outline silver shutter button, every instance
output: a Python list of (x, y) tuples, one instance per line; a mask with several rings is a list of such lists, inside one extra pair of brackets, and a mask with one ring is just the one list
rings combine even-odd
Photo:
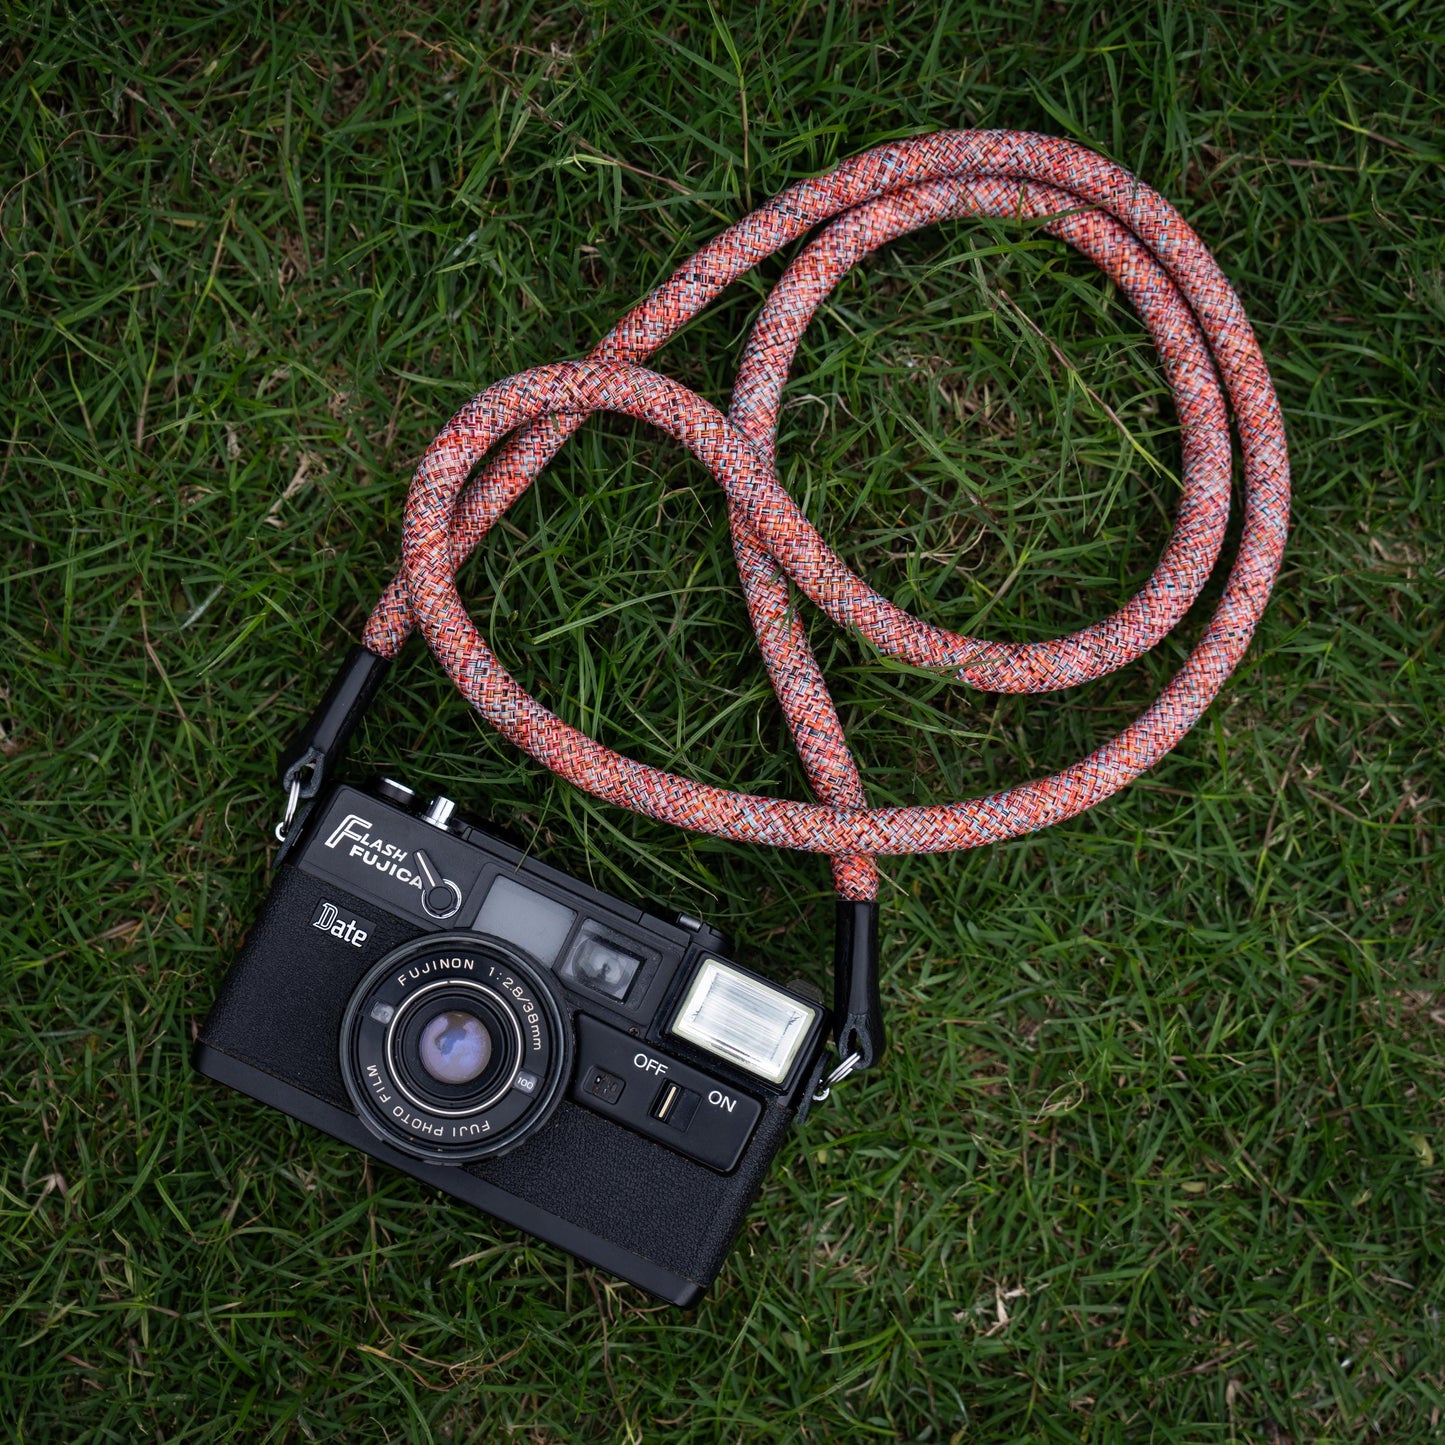
[(445, 831), (456, 806), (454, 800), (441, 795), (432, 799), (422, 816), (423, 821), (439, 829)]

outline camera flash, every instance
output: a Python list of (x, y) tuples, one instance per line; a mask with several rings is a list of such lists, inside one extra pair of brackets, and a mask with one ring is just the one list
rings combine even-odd
[(704, 959), (672, 1022), (670, 1032), (773, 1083), (781, 1084), (785, 1079), (821, 1010), (735, 967), (712, 958)]

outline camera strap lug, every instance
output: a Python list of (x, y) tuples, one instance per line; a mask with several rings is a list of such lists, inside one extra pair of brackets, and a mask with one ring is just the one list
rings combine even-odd
[(277, 841), (284, 844), (295, 818), (302, 791), (301, 773), (299, 769), (290, 778), (287, 788), (287, 798), (283, 818), (275, 827), (274, 834)]
[(812, 1092), (812, 1102), (822, 1102), (828, 1098), (832, 1088), (855, 1071), (873, 1066), (883, 1052), (885, 1042), (878, 974), (878, 906), (876, 900), (838, 900), (836, 909), (834, 975), (834, 1037), (840, 1061)]
[(285, 750), (280, 761), (280, 785), (286, 796), (284, 816), (274, 832), (277, 840), (284, 844), (296, 818), (299, 804), (317, 797), (384, 679), (390, 662), (360, 645), (353, 645), (315, 711)]

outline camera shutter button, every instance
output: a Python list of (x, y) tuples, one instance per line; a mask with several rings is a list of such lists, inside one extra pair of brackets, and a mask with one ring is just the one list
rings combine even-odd
[(433, 798), (422, 815), (422, 820), (441, 830), (446, 830), (456, 806), (454, 800), (441, 795)]

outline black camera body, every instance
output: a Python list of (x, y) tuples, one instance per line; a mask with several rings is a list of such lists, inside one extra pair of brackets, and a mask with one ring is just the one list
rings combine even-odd
[(198, 1070), (677, 1305), (693, 1305), (714, 1280), (778, 1149), (820, 1082), (828, 1017), (806, 986), (781, 987), (729, 961), (723, 936), (695, 919), (654, 917), (526, 856), (504, 839), (457, 817), (445, 797), (422, 807), (408, 788), (386, 779), (369, 791), (341, 784), (324, 792), (286, 838), (272, 890), (202, 1030), (194, 1055)]

